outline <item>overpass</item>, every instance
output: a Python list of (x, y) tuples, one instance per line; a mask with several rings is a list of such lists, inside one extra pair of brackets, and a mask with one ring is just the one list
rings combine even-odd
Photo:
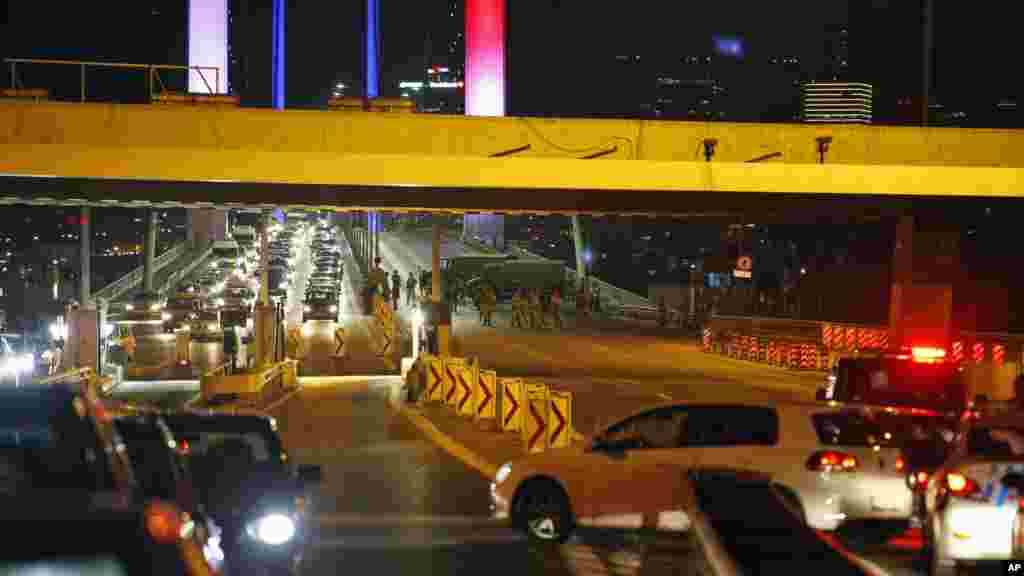
[[(0, 195), (6, 202), (123, 203), (165, 206), (278, 206), (362, 210), (686, 215), (776, 213), (783, 209), (813, 209), (822, 196), (866, 209), (882, 195), (903, 203), (939, 198), (1020, 198), (1024, 193), (1024, 135), (1014, 131), (862, 126), (790, 125), (469, 117), (248, 109), (214, 106), (122, 105), (0, 101)], [(832, 138), (822, 155), (820, 148), (825, 137)]]

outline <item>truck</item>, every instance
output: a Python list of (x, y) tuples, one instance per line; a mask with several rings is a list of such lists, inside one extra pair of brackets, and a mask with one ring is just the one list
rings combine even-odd
[(565, 290), (564, 282), (565, 278), (564, 266), (561, 262), (548, 260), (518, 259), (499, 263), (487, 264), (483, 269), (479, 279), (492, 287), (499, 299), (507, 299), (511, 297), (516, 289), (534, 289), (546, 292), (557, 289), (564, 294)]
[(961, 366), (947, 359), (945, 349), (933, 347), (907, 347), (896, 350), (878, 350), (845, 355), (838, 358), (826, 380), (817, 391), (817, 399), (822, 400), (919, 408), (948, 413), (963, 413), (969, 405), (969, 389)]

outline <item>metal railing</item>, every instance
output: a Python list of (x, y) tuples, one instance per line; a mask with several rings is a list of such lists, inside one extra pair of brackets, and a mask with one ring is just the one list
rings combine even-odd
[[(133, 288), (144, 279), (144, 265), (138, 267), (105, 287), (93, 293), (92, 298), (97, 299), (102, 299), (109, 302), (115, 300)], [(188, 247), (188, 242), (183, 242), (169, 249), (155, 259), (154, 264), (154, 273), (159, 270), (185, 253)]]
[[(79, 100), (83, 102), (87, 99), (86, 81), (88, 68), (100, 68), (144, 71), (149, 98), (152, 100), (155, 96), (168, 91), (160, 75), (161, 71), (185, 72), (187, 86), (189, 73), (196, 72), (210, 95), (220, 94), (220, 68), (211, 66), (190, 66), (166, 64), (145, 64), (51, 59), (7, 58), (3, 61), (9, 68), (10, 89), (25, 89), (18, 76), (18, 65), (74, 66), (79, 68)], [(212, 85), (206, 75), (212, 71)]]
[(213, 254), (213, 249), (211, 245), (202, 251), (187, 265), (173, 272), (157, 289), (160, 293), (166, 293), (183, 278), (187, 277), (194, 270), (207, 262)]

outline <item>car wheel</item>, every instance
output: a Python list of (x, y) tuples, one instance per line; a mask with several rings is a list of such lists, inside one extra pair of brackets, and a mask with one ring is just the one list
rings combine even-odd
[(524, 529), (532, 540), (554, 543), (564, 543), (569, 537), (573, 523), (568, 499), (561, 487), (551, 481), (534, 480), (523, 487), (523, 492), (517, 499), (517, 524)]

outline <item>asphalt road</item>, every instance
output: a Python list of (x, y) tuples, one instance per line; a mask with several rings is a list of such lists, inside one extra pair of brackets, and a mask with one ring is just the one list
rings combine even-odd
[[(672, 543), (576, 542), (556, 550), (532, 548), (514, 534), (488, 521), (487, 480), (431, 443), (381, 400), (383, 381), (361, 377), (341, 385), (307, 389), (275, 410), (285, 443), (296, 461), (323, 465), (325, 480), (315, 508), (322, 525), (311, 542), (307, 560), (309, 574), (334, 573), (351, 567), (412, 573), (487, 570), (589, 574), (680, 573), (687, 560)], [(651, 403), (692, 398), (808, 398), (818, 377), (713, 356), (697, 351), (688, 335), (642, 323), (568, 318), (563, 333), (508, 329), (506, 316), (498, 314), (499, 328), (480, 327), (471, 309), (455, 317), (455, 353), (479, 358), (483, 367), (497, 369), (500, 375), (523, 376), (574, 392), (576, 429), (586, 433), (615, 417)], [(313, 321), (303, 325), (305, 352), (300, 369), (303, 376), (394, 373), (378, 355), (369, 317), (362, 315), (353, 296), (358, 273), (348, 255), (341, 315), (346, 355), (336, 357), (335, 322)], [(429, 264), (429, 237), (382, 235), (382, 252), (387, 270), (397, 267), (404, 276)], [(158, 398), (168, 406), (193, 396), (191, 385), (153, 382), (122, 385), (117, 394), (129, 399)], [(898, 574), (909, 574), (910, 557), (870, 547), (861, 549), (865, 556)], [(219, 362), (220, 344), (193, 344), (193, 364)], [(295, 290), (300, 291), (308, 262), (299, 260)], [(446, 255), (471, 251), (456, 243), (446, 243)], [(161, 353), (173, 357), (173, 340), (153, 340), (169, 350)], [(288, 319), (295, 322), (294, 307)]]

